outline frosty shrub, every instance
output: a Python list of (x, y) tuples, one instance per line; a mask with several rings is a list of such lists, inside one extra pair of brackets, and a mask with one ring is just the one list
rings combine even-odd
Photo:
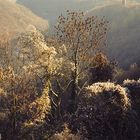
[(120, 83), (124, 83), (122, 82), (127, 80), (125, 79), (131, 79), (132, 81), (132, 79), (137, 81), (140, 77), (140, 66), (136, 63), (135, 63), (131, 65), (130, 66), (127, 70), (122, 71), (122, 74), (121, 72), (119, 76), (118, 74), (118, 80)]
[(73, 116), (71, 124), (73, 131), (78, 130), (87, 138), (89, 139), (100, 140), (100, 139), (109, 140), (113, 139), (116, 140), (116, 139), (120, 140), (129, 138), (131, 139), (135, 137), (135, 124), (133, 121), (133, 116), (131, 113), (131, 104), (127, 95), (125, 88), (122, 87), (113, 83), (108, 82), (104, 82), (102, 83), (96, 83), (90, 86), (86, 87), (79, 97), (80, 99), (77, 111), (75, 115), (76, 116)]
[(48, 87), (46, 87), (43, 92), (43, 94), (39, 97), (32, 103), (31, 103), (29, 107), (31, 108), (29, 109), (33, 111), (32, 112), (35, 114), (31, 116), (34, 116), (32, 117), (33, 121), (38, 122), (43, 121), (45, 118), (47, 113), (49, 112), (50, 108), (50, 100), (48, 94), (49, 92)]
[(46, 86), (43, 91), (44, 92), (39, 95), (37, 93), (36, 88), (34, 83), (35, 83), (34, 79), (31, 78), (33, 77), (29, 74), (30, 72), (29, 71), (25, 73), (24, 74), (24, 79), (22, 74), (19, 75), (15, 74), (14, 70), (10, 67), (2, 69), (1, 67), (0, 72), (0, 134), (1, 132), (3, 138), (6, 139), (15, 139), (18, 137), (20, 137), (21, 133), (25, 133), (20, 131), (22, 130), (21, 129), (26, 122), (30, 122), (30, 125), (32, 122), (32, 126), (37, 127), (40, 123), (37, 122), (43, 122), (44, 118), (45, 120), (45, 115), (47, 115), (50, 109), (49, 101), (50, 103), (50, 101), (48, 93), (48, 87)]
[(47, 87), (45, 87), (41, 96), (38, 97), (32, 102), (28, 105), (27, 111), (26, 113), (29, 119), (26, 121), (24, 125), (27, 126), (32, 126), (36, 124), (42, 123), (44, 120), (47, 114), (49, 113), (50, 109), (50, 99), (48, 94), (49, 92), (49, 88)]
[(22, 123), (21, 130), (22, 138), (30, 139), (33, 138), (40, 139), (40, 137), (42, 137), (43, 130), (43, 126), (45, 122), (46, 116), (50, 113), (51, 107), (50, 103), (49, 90), (48, 86), (46, 84), (46, 86), (43, 91), (42, 95), (38, 97), (32, 102), (29, 104), (27, 104), (23, 110), (23, 114), (26, 116), (26, 120)]
[(134, 110), (138, 113), (138, 114), (140, 118), (140, 79), (138, 80), (130, 80), (128, 79), (123, 82), (123, 86), (127, 88), (128, 90), (129, 95), (130, 93), (130, 97), (132, 101), (132, 106)]
[(124, 80), (123, 85), (129, 89), (134, 88), (132, 89), (139, 88), (140, 88), (140, 79), (138, 80), (132, 80), (126, 79), (128, 80)]
[[(7, 119), (3, 125), (3, 121), (0, 126), (1, 132), (5, 137), (5, 139), (12, 139), (23, 138), (21, 139), (27, 138), (30, 131), (34, 136), (34, 129), (37, 130), (44, 122), (47, 116), (50, 111), (50, 99), (49, 94), (51, 82), (52, 78), (58, 74), (58, 70), (61, 65), (61, 61), (55, 57), (57, 54), (54, 47), (48, 47), (45, 42), (42, 34), (36, 29), (32, 29), (21, 34), (17, 37), (17, 40), (14, 40), (15, 45), (11, 51), (11, 60), (7, 66), (0, 68), (0, 88), (6, 93), (5, 97), (2, 93), (2, 101), (0, 105), (0, 112), (2, 120), (3, 120), (5, 114), (3, 114), (8, 112)], [(40, 133), (37, 135), (39, 136), (42, 134)]]
[(17, 72), (21, 72), (23, 70), (28, 71), (28, 69), (32, 69), (32, 73), (34, 73), (42, 77), (42, 76), (44, 73), (52, 76), (53, 75), (57, 73), (57, 71), (61, 65), (59, 59), (60, 58), (56, 58), (57, 53), (54, 47), (48, 46), (47, 45), (44, 38), (43, 34), (35, 28), (31, 29), (33, 30), (28, 30), (25, 32), (21, 34), (14, 40), (13, 41), (13, 46), (14, 46), (11, 51), (12, 60), (11, 64)]

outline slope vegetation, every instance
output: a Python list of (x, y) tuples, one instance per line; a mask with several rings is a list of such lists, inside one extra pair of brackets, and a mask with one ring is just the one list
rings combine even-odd
[(110, 57), (115, 58), (122, 66), (127, 67), (131, 64), (134, 63), (139, 63), (140, 57), (140, 33), (140, 5), (138, 4), (129, 4), (125, 6), (118, 4), (114, 4), (110, 5), (107, 5), (103, 7), (98, 8), (93, 10), (88, 13), (89, 15), (94, 14), (100, 16), (105, 16), (105, 17), (110, 23), (110, 27), (108, 36), (107, 41), (107, 50), (109, 56), (110, 54)]
[(48, 27), (48, 22), (45, 20), (39, 17), (34, 14), (28, 9), (23, 6), (20, 5), (9, 1), (4, 0), (0, 0), (0, 35), (4, 34), (5, 33), (10, 33), (21, 32), (25, 30), (29, 25), (33, 25), (34, 26), (41, 30), (47, 29)]

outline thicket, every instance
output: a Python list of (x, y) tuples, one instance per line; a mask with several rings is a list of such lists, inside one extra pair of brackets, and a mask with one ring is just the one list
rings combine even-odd
[(81, 12), (73, 12), (67, 11), (66, 15), (62, 15), (58, 18), (58, 22), (55, 27), (56, 33), (54, 37), (45, 38), (43, 34), (31, 25), (29, 29), (17, 36), (12, 41), (8, 37), (1, 38), (0, 43), (0, 115), (0, 132), (3, 140), (20, 140), (24, 139), (31, 140), (66, 140), (102, 140), (100, 139), (106, 140), (139, 139), (139, 119), (140, 115), (139, 110), (139, 81), (124, 81), (123, 86), (115, 84), (118, 67), (115, 62), (108, 59), (108, 58), (102, 51), (102, 47), (105, 46), (105, 42), (108, 28), (108, 23), (103, 16), (103, 18), (99, 18), (95, 16), (87, 17)]
[(72, 129), (81, 131), (80, 132), (84, 138), (90, 139), (101, 140), (99, 139), (109, 140), (114, 139), (112, 140), (131, 139), (136, 139), (137, 135), (136, 136), (137, 130), (137, 123), (135, 119), (135, 114), (132, 113), (131, 108), (131, 102), (125, 89), (119, 85), (117, 85), (113, 83), (108, 82), (104, 82), (102, 83), (96, 83), (92, 85), (85, 88), (81, 94), (80, 97), (77, 111), (73, 117), (72, 124)]

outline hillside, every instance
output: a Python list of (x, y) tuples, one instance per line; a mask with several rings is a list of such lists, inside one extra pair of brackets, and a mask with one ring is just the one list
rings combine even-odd
[(95, 1), (97, 0), (40, 0), (42, 1), (36, 0), (18, 0), (17, 3), (24, 5), (29, 8), (35, 13), (40, 16), (48, 20), (49, 20), (50, 25), (55, 24), (56, 21), (58, 16), (64, 12), (66, 12), (66, 10), (80, 10), (84, 11), (88, 9), (88, 8), (92, 8), (94, 5), (94, 3), (92, 2), (91, 4), (91, 1)]
[(110, 28), (107, 40), (107, 49), (106, 49), (108, 53), (111, 57), (116, 59), (119, 63), (125, 67), (129, 66), (131, 64), (136, 62), (139, 63), (140, 53), (139, 55), (140, 49), (140, 6), (138, 5), (127, 5), (125, 6), (117, 4), (111, 4), (113, 5), (108, 5), (94, 10), (89, 12), (88, 14), (90, 15), (95, 14), (99, 16), (105, 16), (106, 18), (110, 23)]
[(140, 33), (139, 35), (140, 29), (140, 4), (136, 2), (140, 2), (139, 0), (135, 1), (127, 1), (127, 5), (125, 6), (121, 5), (121, 0), (105, 0), (107, 1), (101, 0), (70, 0), (72, 1), (66, 0), (44, 0), (40, 1), (36, 0), (18, 0), (18, 3), (22, 4), (28, 7), (34, 12), (38, 15), (43, 17), (49, 20), (52, 25), (56, 22), (58, 16), (62, 13), (66, 11), (67, 9), (80, 10), (86, 11), (89, 15), (93, 15), (104, 16), (110, 23), (110, 28), (107, 40), (107, 51), (109, 56), (116, 59), (120, 64), (121, 66), (128, 67), (131, 63), (135, 63), (135, 62), (139, 63), (140, 53), (139, 55), (140, 49)]
[(39, 17), (34, 14), (28, 9), (23, 6), (20, 5), (13, 2), (11, 2), (4, 0), (0, 0), (0, 31), (0, 35), (9, 32), (7, 33), (19, 32), (24, 31), (29, 25), (33, 25), (40, 29), (40, 30), (49, 28), (48, 27), (48, 22), (45, 20)]

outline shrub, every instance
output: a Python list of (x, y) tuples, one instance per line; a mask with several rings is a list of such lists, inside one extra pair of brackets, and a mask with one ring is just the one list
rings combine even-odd
[(140, 118), (140, 79), (138, 80), (130, 80), (128, 79), (123, 82), (124, 87), (126, 87), (127, 88), (129, 92), (128, 92), (130, 95), (132, 102), (132, 106), (133, 108), (137, 113)]
[(64, 129), (61, 133), (57, 133), (52, 136), (49, 140), (82, 140), (82, 138), (80, 134), (75, 134), (77, 135), (72, 134), (70, 130), (69, 130), (67, 126), (66, 125)]
[(83, 134), (85, 138), (97, 140), (104, 139), (104, 140), (109, 139), (107, 140), (116, 139), (120, 140), (125, 139), (131, 139), (135, 138), (135, 132), (136, 132), (133, 114), (131, 112), (131, 104), (126, 92), (125, 88), (124, 88), (119, 85), (114, 84), (114, 83), (107, 82), (105, 83), (96, 83), (90, 86), (86, 87), (79, 97), (79, 105), (77, 110), (75, 116), (73, 116), (71, 124), (72, 128), (73, 131), (78, 130)]
[[(0, 133), (2, 134), (2, 138), (10, 140), (11, 139), (22, 139), (27, 138), (30, 132), (35, 133), (34, 131), (38, 130), (38, 129), (43, 123), (50, 110), (50, 104), (49, 91), (48, 84), (46, 84), (44, 89), (42, 93), (39, 93), (42, 95), (37, 95), (33, 82), (29, 83), (31, 82), (26, 81), (26, 77), (27, 75), (24, 76), (24, 79), (19, 79), (22, 77), (16, 75), (12, 69), (4, 69), (6, 70), (1, 70), (0, 81)], [(42, 134), (40, 133), (37, 135), (39, 136)]]
[(116, 80), (120, 83), (124, 83), (122, 82), (127, 80), (124, 79), (132, 79), (130, 80), (134, 79), (132, 80), (138, 80), (140, 77), (140, 66), (135, 63), (131, 65), (130, 65), (129, 69), (125, 70), (123, 70), (120, 74), (120, 76), (119, 74)]
[(92, 84), (96, 82), (105, 82), (109, 80), (114, 80), (115, 77), (117, 73), (117, 66), (115, 62), (111, 61), (109, 61), (109, 59), (102, 53), (98, 53), (95, 57), (93, 63), (94, 63), (93, 67), (90, 68), (90, 71), (91, 75), (89, 79), (90, 79), (90, 83)]
[(128, 80), (124, 80), (123, 85), (128, 88), (130, 89), (134, 89), (135, 91), (136, 88), (140, 88), (140, 79), (138, 80), (132, 80), (126, 79)]

